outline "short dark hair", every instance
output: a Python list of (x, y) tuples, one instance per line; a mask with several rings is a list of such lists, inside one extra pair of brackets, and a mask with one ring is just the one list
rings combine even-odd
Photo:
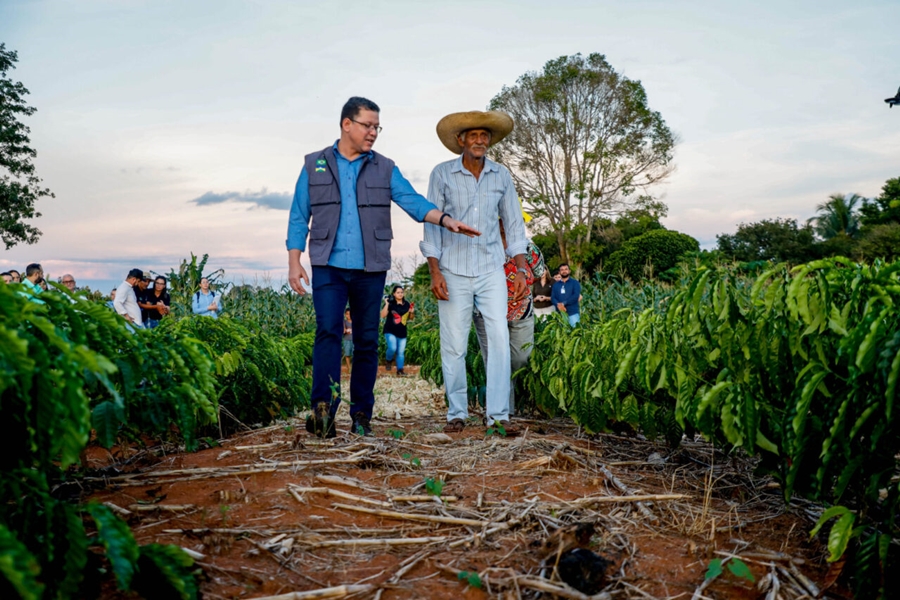
[(42, 266), (38, 263), (32, 263), (27, 266), (25, 271), (26, 277), (30, 277), (36, 273), (43, 271)]
[(143, 278), (143, 271), (139, 269), (135, 268), (134, 268), (129, 271), (127, 276), (126, 279), (129, 278), (136, 278), (140, 280), (144, 279)]
[(11, 278), (12, 274), (9, 272), (2, 272), (1, 274), (0, 272), (0, 277), (5, 276), (10, 276)]
[(359, 113), (360, 110), (368, 110), (380, 113), (380, 108), (372, 101), (362, 97), (351, 97), (344, 105), (341, 112), (340, 123), (342, 124), (344, 119), (349, 119), (353, 120)]
[(559, 264), (558, 269), (560, 269), (564, 266), (568, 267), (570, 268), (568, 263), (567, 262), (563, 262)]

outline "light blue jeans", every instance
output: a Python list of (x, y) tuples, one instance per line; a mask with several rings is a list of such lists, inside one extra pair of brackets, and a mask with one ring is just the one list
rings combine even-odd
[(580, 313), (575, 313), (577, 314), (568, 314), (567, 317), (568, 322), (571, 327), (575, 327), (580, 321)]
[(476, 277), (459, 276), (442, 270), (447, 286), (450, 300), (438, 302), (439, 311), (442, 366), (445, 388), (449, 403), (448, 420), (459, 419), (465, 420), (468, 416), (466, 365), (465, 361), (474, 308), (478, 309), (484, 319), (485, 331), (490, 349), (487, 364), (486, 409), (488, 426), (495, 421), (508, 420), (510, 379), (511, 372), (508, 329), (506, 317), (507, 303), (507, 287), (505, 275), (501, 267), (496, 272)]
[(398, 338), (394, 335), (389, 333), (384, 334), (386, 345), (386, 360), (389, 361), (396, 359), (396, 368), (398, 372), (403, 369), (405, 361), (405, 349), (407, 342), (407, 338)]

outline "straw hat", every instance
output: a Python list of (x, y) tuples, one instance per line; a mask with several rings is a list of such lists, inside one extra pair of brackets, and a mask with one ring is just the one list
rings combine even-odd
[(491, 140), (490, 145), (496, 144), (509, 134), (513, 130), (514, 122), (509, 115), (500, 111), (470, 111), (468, 112), (452, 113), (442, 118), (438, 123), (436, 128), (438, 137), (445, 147), (455, 154), (461, 154), (463, 150), (457, 139), (459, 133), (473, 129), (485, 129), (491, 132)]

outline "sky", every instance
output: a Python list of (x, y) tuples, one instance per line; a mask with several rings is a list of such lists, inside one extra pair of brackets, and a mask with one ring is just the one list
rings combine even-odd
[[(834, 192), (876, 197), (887, 179), (900, 176), (900, 114), (882, 102), (900, 87), (900, 1), (832, 0), (781, 2), (547, 0), (429, 2), (424, 0), (312, 2), (268, 0), (0, 0), (0, 41), (20, 55), (10, 77), (29, 88), (27, 102), (38, 109), (28, 120), (38, 174), (57, 197), (39, 200), (40, 217), (32, 222), (44, 232), (38, 244), (17, 246), (0, 254), (2, 270), (40, 261), (51, 278), (72, 272), (79, 284), (108, 291), (133, 267), (165, 273), (191, 254), (210, 254), (209, 268), (225, 268), (227, 280), (280, 285), (287, 277), (286, 231), (288, 210), (304, 155), (332, 144), (339, 135), (339, 110), (349, 96), (366, 96), (380, 105), (383, 130), (374, 148), (391, 159), (423, 194), (435, 164), (453, 158), (434, 134), (437, 120), (452, 112), (485, 109), (493, 96), (527, 72), (540, 71), (546, 62), (564, 55), (602, 53), (617, 71), (645, 86), (649, 104), (678, 136), (673, 176), (648, 191), (669, 206), (665, 226), (691, 235), (712, 248), (717, 234), (734, 232), (739, 223), (778, 217), (806, 220)], [(423, 228), (395, 206), (393, 256), (411, 273)]]

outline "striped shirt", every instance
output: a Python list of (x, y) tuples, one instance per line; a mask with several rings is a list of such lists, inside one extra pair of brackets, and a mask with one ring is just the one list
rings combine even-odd
[[(525, 253), (527, 246), (524, 221), (514, 184), (507, 168), (487, 158), (479, 179), (463, 167), (461, 157), (437, 165), (432, 172), (429, 185), (428, 199), (440, 210), (482, 232), (482, 236), (470, 237), (453, 233), (434, 224), (426, 223), (424, 227), (424, 239), (420, 244), (420, 250), (425, 257), (438, 259), (440, 268), (458, 276), (476, 277), (502, 269), (507, 255), (511, 257)], [(503, 220), (508, 245), (505, 253), (499, 231), (498, 218)]]

